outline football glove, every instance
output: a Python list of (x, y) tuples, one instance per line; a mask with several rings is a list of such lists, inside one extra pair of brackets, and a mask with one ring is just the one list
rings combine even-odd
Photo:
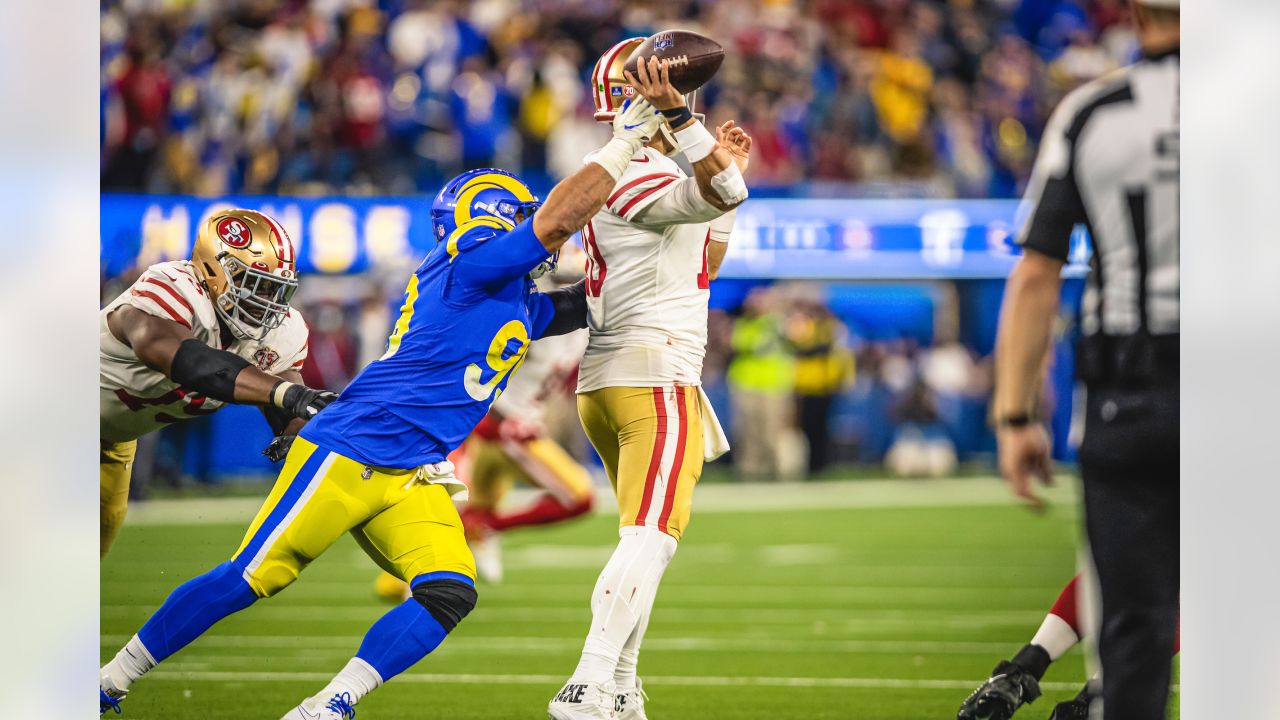
[(273, 388), (271, 395), (272, 404), (284, 410), (297, 418), (308, 420), (313, 417), (339, 396), (331, 391), (313, 389), (299, 384), (282, 381)]
[(1008, 661), (1001, 661), (994, 670), (991, 677), (974, 691), (963, 703), (957, 715), (957, 720), (1009, 720), (1015, 711), (1024, 704), (1034, 701), (1041, 693), (1036, 678), (1019, 666)]
[(662, 115), (643, 97), (634, 97), (624, 104), (615, 117), (613, 123), (613, 136), (633, 144), (637, 148), (649, 142), (657, 133), (663, 121)]
[(1086, 686), (1077, 697), (1070, 701), (1062, 702), (1055, 706), (1048, 720), (1089, 720), (1090, 710), (1090, 705), (1094, 697), (1089, 686)]
[(274, 437), (267, 447), (264, 449), (262, 454), (272, 462), (278, 462), (284, 459), (287, 455), (297, 435), (279, 435)]

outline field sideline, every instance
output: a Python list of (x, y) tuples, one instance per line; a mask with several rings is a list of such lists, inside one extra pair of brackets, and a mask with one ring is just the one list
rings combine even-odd
[[(1011, 504), (998, 480), (974, 478), (923, 482), (877, 481), (760, 486), (706, 485), (697, 491), (694, 521), (664, 581), (641, 661), (652, 719), (721, 718), (909, 720), (952, 717), (960, 701), (993, 666), (1025, 642), (1075, 567), (1074, 482), (1065, 477), (1052, 492), (1053, 509), (1039, 517)], [(588, 617), (586, 599), (617, 534), (608, 506), (589, 519), (559, 527), (510, 533), (505, 539), (507, 581), (499, 586), (481, 586), (479, 607), (435, 654), (360, 703), (359, 718), (545, 718), (545, 705), (575, 664)], [(372, 596), (373, 565), (349, 539), (343, 539), (309, 569), (294, 587), (227, 620), (141, 681), (124, 704), (126, 718), (141, 720), (273, 720), (318, 688), (350, 657), (368, 625), (386, 609)], [(118, 648), (177, 583), (225, 559), (237, 544), (258, 500), (236, 499), (157, 501), (136, 506), (103, 568), (101, 623), (104, 661)], [(1047, 673), (1044, 697), (1016, 717), (1045, 719), (1056, 701), (1073, 696), (1083, 680), (1083, 657), (1075, 650)]]

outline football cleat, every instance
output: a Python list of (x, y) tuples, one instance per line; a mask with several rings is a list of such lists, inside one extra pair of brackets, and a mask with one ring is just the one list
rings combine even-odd
[(1091, 703), (1094, 697), (1090, 690), (1088, 685), (1072, 700), (1057, 704), (1048, 720), (1089, 720)]
[(116, 696), (112, 696), (104, 689), (100, 688), (100, 716), (105, 715), (108, 710), (114, 710), (116, 714), (121, 714), (122, 710), (120, 702), (124, 695)]
[(1015, 711), (1023, 705), (1034, 701), (1041, 693), (1036, 678), (1019, 666), (1009, 661), (1001, 661), (994, 670), (991, 677), (974, 691), (963, 703), (957, 715), (957, 720), (1009, 720)]
[(615, 698), (615, 711), (617, 720), (648, 720), (644, 710), (645, 701), (649, 698), (643, 690), (641, 681), (637, 678), (635, 687), (627, 691), (618, 693)]
[(617, 698), (612, 681), (606, 684), (577, 682), (570, 680), (557, 694), (548, 705), (548, 720), (616, 720), (620, 716), (614, 711)]
[(305, 701), (285, 715), (281, 720), (354, 720), (356, 712), (349, 692), (335, 693), (327, 699), (321, 698), (311, 698)]
[(122, 709), (119, 704), (129, 692), (126, 690), (120, 690), (112, 680), (104, 673), (100, 675), (100, 716), (106, 714), (108, 710), (113, 710), (117, 714), (122, 714)]

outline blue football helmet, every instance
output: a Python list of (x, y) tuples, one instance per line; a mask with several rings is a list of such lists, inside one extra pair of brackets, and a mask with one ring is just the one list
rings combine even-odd
[[(465, 172), (448, 181), (434, 199), (431, 209), (434, 236), (437, 242), (444, 242), (460, 227), (482, 217), (496, 218), (502, 228), (509, 231), (518, 223), (532, 216), (542, 203), (517, 176), (496, 168), (482, 168)], [(557, 252), (529, 273), (535, 279), (555, 269), (559, 253)]]

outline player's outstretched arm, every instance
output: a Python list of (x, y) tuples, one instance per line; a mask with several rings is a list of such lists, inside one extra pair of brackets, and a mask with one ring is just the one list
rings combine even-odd
[(626, 103), (614, 119), (612, 140), (601, 149), (584, 167), (555, 186), (533, 218), (534, 233), (548, 252), (556, 252), (567, 239), (579, 230), (599, 211), (636, 152), (655, 135), (662, 120), (660, 116), (647, 100), (637, 99)]
[(119, 340), (132, 348), (143, 364), (185, 387), (222, 402), (273, 406), (297, 418), (307, 419), (316, 414), (337, 397), (330, 391), (317, 390), (265, 373), (234, 353), (213, 348), (194, 338), (186, 327), (176, 322), (157, 317), (126, 304), (108, 315), (108, 329)]
[(684, 97), (670, 82), (668, 61), (652, 57), (637, 64), (637, 76), (625, 71), (626, 79), (662, 113), (671, 127), (675, 138), (686, 158), (692, 163), (695, 177), (702, 198), (710, 205), (722, 211), (729, 211), (746, 200), (747, 192), (744, 177), (751, 144), (750, 136), (741, 128), (735, 128), (732, 120), (720, 126), (715, 137), (695, 118), (687, 107)]

